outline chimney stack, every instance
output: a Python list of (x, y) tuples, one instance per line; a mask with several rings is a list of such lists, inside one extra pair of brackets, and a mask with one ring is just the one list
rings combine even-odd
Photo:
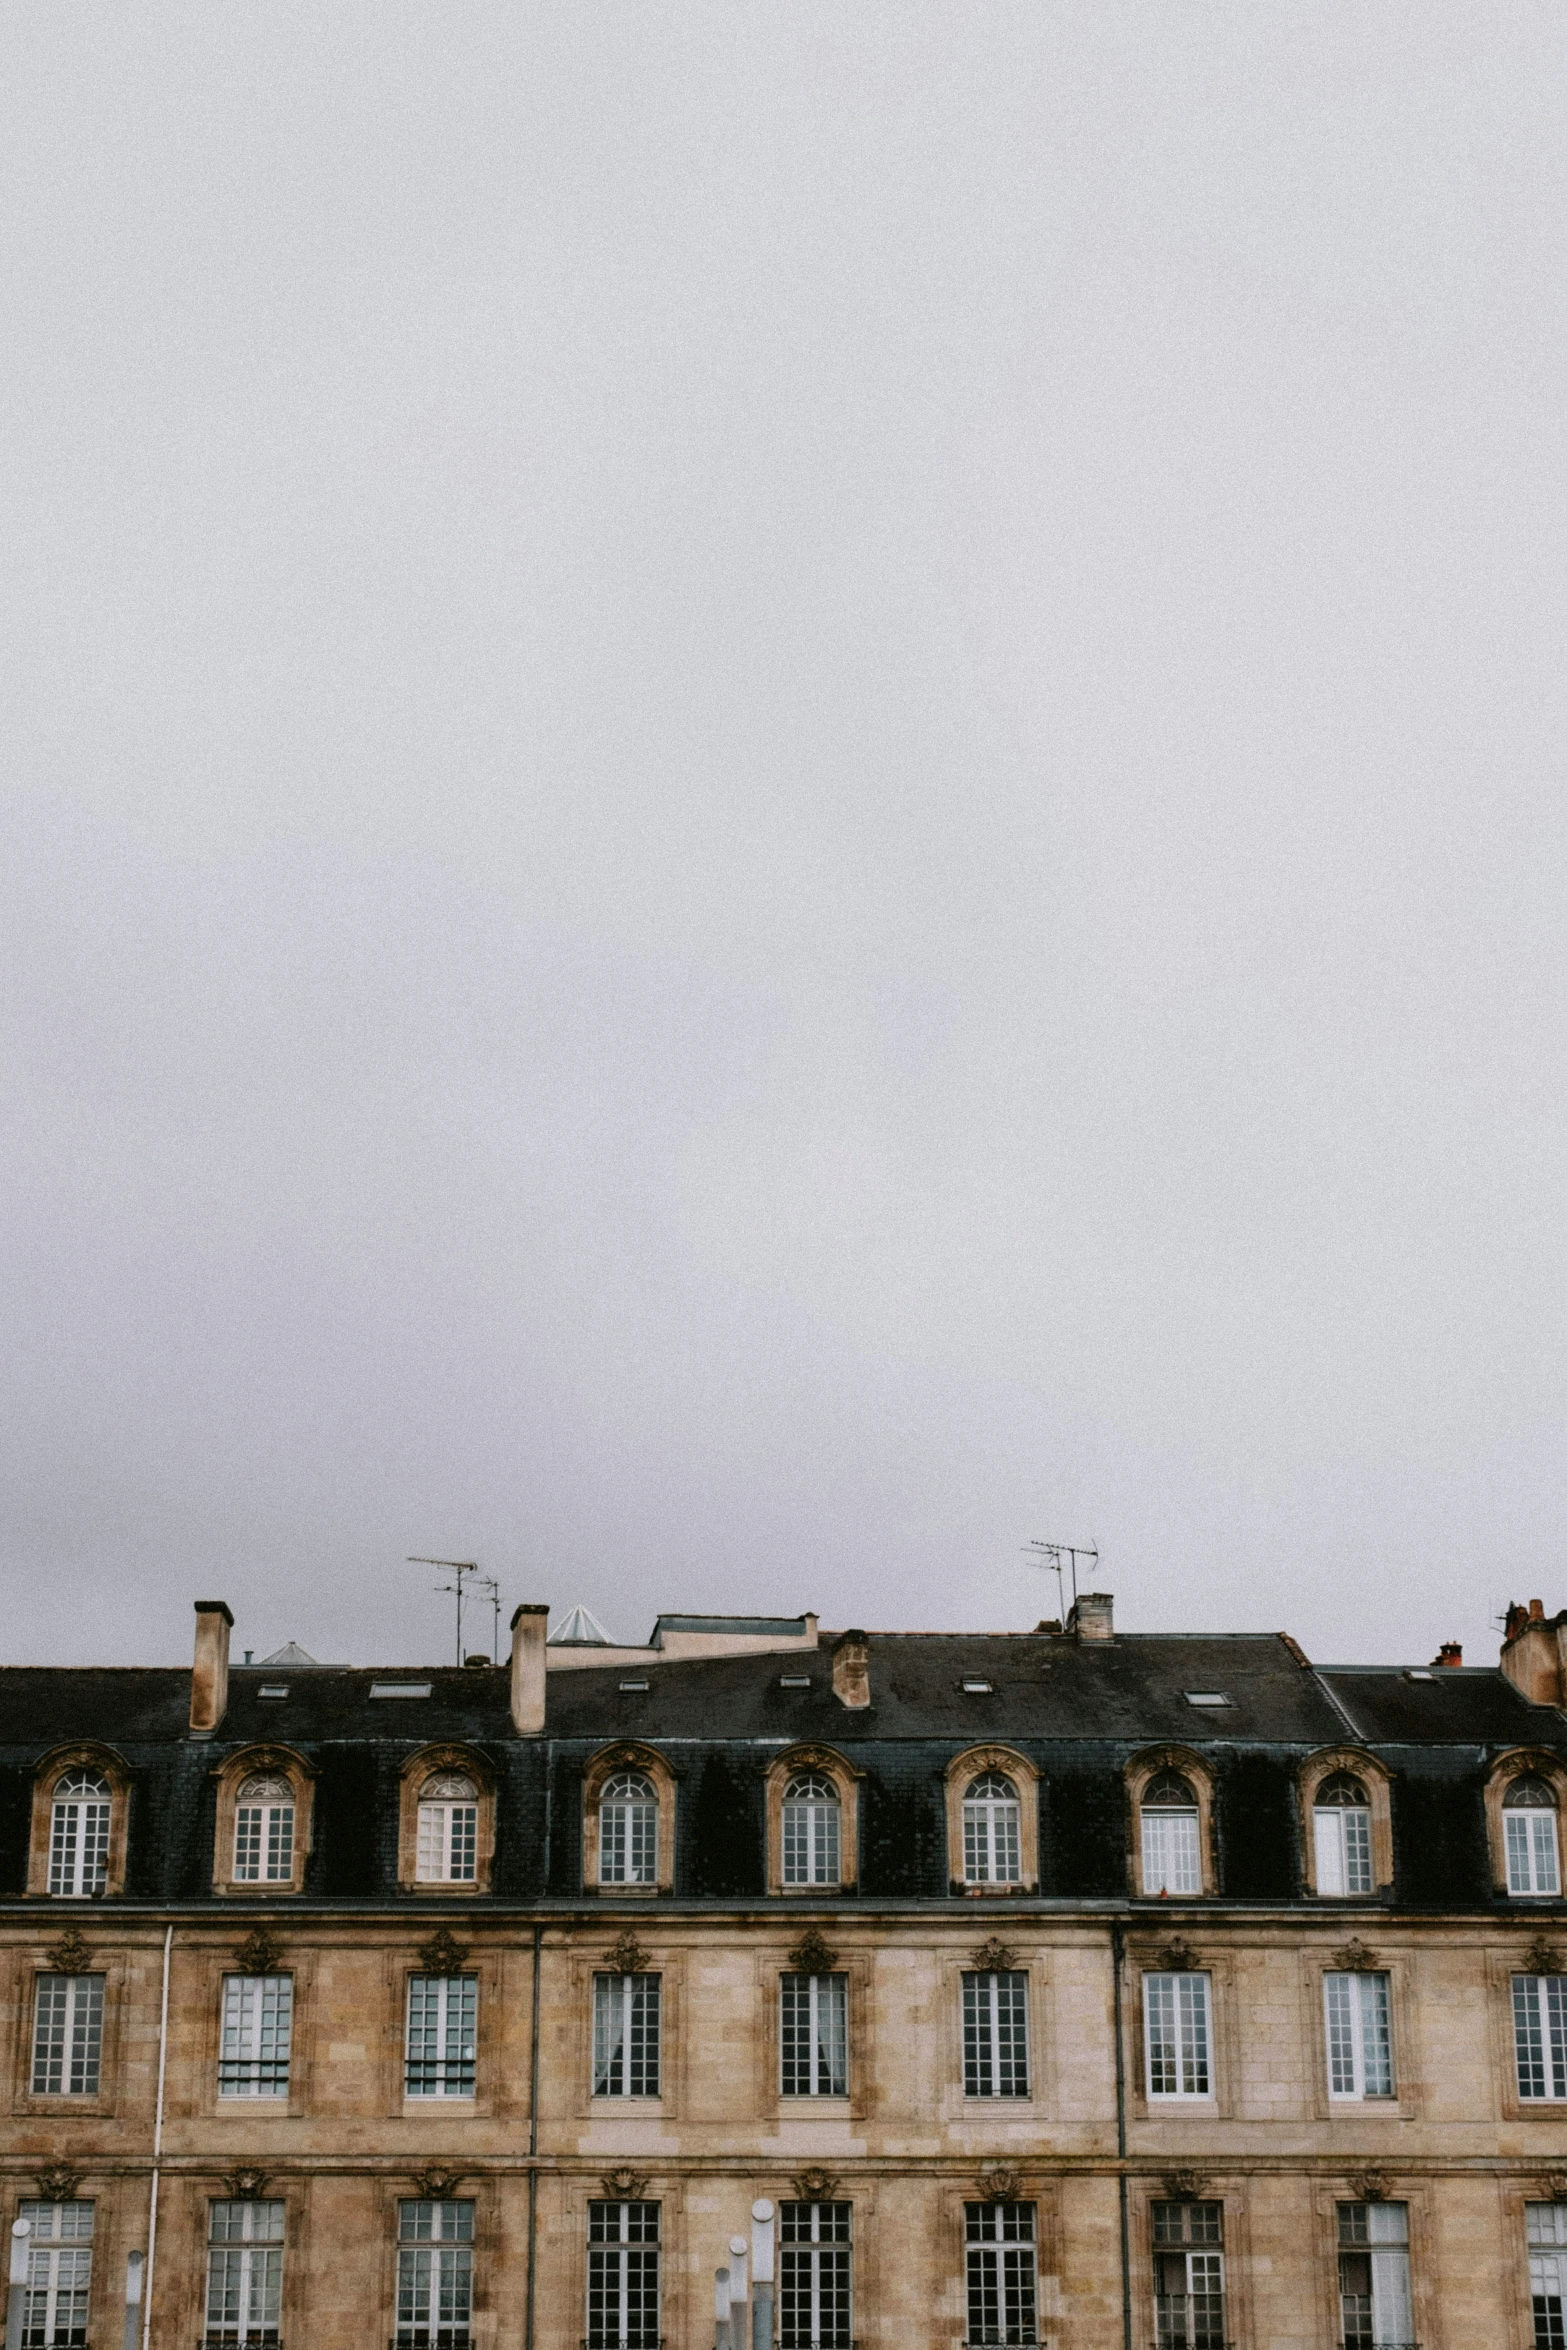
[(196, 1633), (189, 1719), (190, 1734), (195, 1737), (211, 1737), (221, 1723), (227, 1710), (230, 1636), (234, 1620), (226, 1602), (209, 1600), (195, 1602)]
[(1561, 1611), (1553, 1618), (1546, 1617), (1541, 1599), (1531, 1599), (1526, 1607), (1516, 1601), (1507, 1608), (1500, 1658), (1501, 1669), (1530, 1703), (1561, 1706), (1567, 1689), (1567, 1611)]
[(1113, 1595), (1106, 1593), (1084, 1593), (1075, 1600), (1068, 1618), (1067, 1630), (1081, 1641), (1112, 1641), (1114, 1636), (1113, 1623)]
[(1461, 1643), (1449, 1641), (1441, 1644), (1436, 1658), (1432, 1660), (1434, 1667), (1454, 1669), (1461, 1668), (1463, 1660)]
[(841, 1704), (852, 1710), (869, 1708), (871, 1701), (868, 1667), (868, 1636), (863, 1629), (851, 1629), (842, 1633), (832, 1647), (832, 1672), (834, 1693)]
[(545, 1727), (546, 1663), (545, 1649), (549, 1611), (548, 1603), (524, 1603), (518, 1606), (512, 1618), (511, 1687), (511, 1711), (514, 1727), (520, 1735), (539, 1735)]

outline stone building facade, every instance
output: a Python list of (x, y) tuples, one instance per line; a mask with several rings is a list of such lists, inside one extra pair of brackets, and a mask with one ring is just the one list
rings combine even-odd
[[(230, 1664), (228, 1609), (200, 1602), (193, 1669), (0, 1672), (0, 2053), (11, 2105), (0, 2153), (13, 2219), (27, 2220), (26, 2344), (311, 2350), (710, 2350), (716, 2270), (760, 2197), (776, 2206), (780, 2350), (1035, 2343), (1061, 2350), (1381, 2350), (1543, 2350), (1562, 2341), (1567, 2259), (1567, 1913), (1562, 1894), (1567, 1617), (1514, 1609), (1499, 1667), (1314, 1667), (1289, 1637), (1117, 1635), (1108, 1598), (1084, 1597), (1067, 1625), (1016, 1636), (819, 1633), (815, 1619), (663, 1619), (646, 1650), (547, 1646), (544, 1610), (518, 1610), (510, 1664), (422, 1670)], [(126, 2336), (127, 2274), (143, 2288)]]

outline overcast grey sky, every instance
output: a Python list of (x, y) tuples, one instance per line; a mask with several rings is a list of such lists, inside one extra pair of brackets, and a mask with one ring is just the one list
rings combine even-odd
[(1318, 1657), (1426, 1659), (1445, 1636), (1489, 1662), (1508, 1596), (1567, 1603), (1563, 1523), (1564, 14), (1558, 5), (975, 4), (46, 5), (20, 0), (3, 25), (5, 779), (4, 1653), (16, 1660), (185, 1661), (195, 1596), (228, 1597), (240, 1645), (370, 1661), (446, 1654), (450, 1615), (406, 1552), (478, 1555), (515, 1599), (584, 1600), (627, 1637), (665, 1609), (799, 1610), (876, 1626), (1028, 1627), (1055, 1602), (1021, 1545), (1094, 1538), (1129, 1628), (1291, 1628)]

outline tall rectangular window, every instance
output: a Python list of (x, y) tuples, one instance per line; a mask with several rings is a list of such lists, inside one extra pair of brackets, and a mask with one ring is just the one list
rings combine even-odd
[(255, 2350), (275, 2350), (279, 2342), (284, 2243), (284, 2206), (282, 2201), (217, 2201), (210, 2205), (205, 2339), (208, 2350), (240, 2350), (240, 2346), (255, 2346)]
[(1029, 2093), (1026, 1998), (1026, 1974), (1020, 1971), (964, 1972), (962, 1979), (964, 2074), (964, 2094), (973, 2097), (1027, 2097)]
[(1340, 1897), (1372, 1893), (1373, 1887), (1370, 1809), (1356, 1806), (1320, 1806), (1313, 1811), (1313, 1833), (1316, 1885), (1319, 1895)]
[(397, 2330), (395, 2350), (469, 2350), (472, 2318), (474, 2209), (472, 2200), (404, 2200), (398, 2205)]
[(655, 2201), (594, 2201), (589, 2202), (588, 2291), (586, 2350), (658, 2350), (660, 2326), (659, 2204)]
[(1037, 2343), (1036, 2211), (1033, 2203), (973, 2202), (965, 2203), (967, 2343), (976, 2346), (1031, 2345)]
[(1402, 2202), (1342, 2203), (1337, 2206), (1341, 2312), (1345, 2350), (1415, 2350), (1408, 2245), (1408, 2207)]
[(1143, 1976), (1147, 2087), (1149, 2100), (1205, 2097), (1211, 2094), (1211, 2051), (1210, 1976), (1201, 1972), (1177, 1973), (1150, 1973)]
[(1324, 1977), (1329, 2092), (1332, 2099), (1349, 2100), (1390, 2097), (1394, 2094), (1392, 2059), (1389, 1976), (1383, 1972), (1327, 1972)]
[(478, 1981), (476, 1975), (439, 1976), (413, 1975), (408, 1982), (405, 2076), (405, 2093), (410, 2096), (473, 2097), (476, 2077), (476, 2020)]
[(31, 2226), (22, 2312), (22, 2350), (86, 2350), (88, 2331), (95, 2207), (91, 2200), (33, 2201), (21, 2201), (17, 2217)]
[(661, 1976), (654, 1974), (599, 1974), (594, 1975), (594, 2031), (593, 2094), (598, 2097), (655, 2098), (660, 2095)]
[(32, 2079), (32, 2094), (95, 2097), (99, 2094), (105, 1981), (103, 1975), (44, 1973), (36, 1978)]
[(847, 1976), (840, 1973), (817, 1975), (791, 1973), (782, 1975), (780, 2019), (781, 2093), (788, 2097), (845, 2097), (847, 2093)]
[(1519, 1974), (1512, 1977), (1516, 2072), (1520, 2100), (1567, 2100), (1567, 1977)]
[(851, 2204), (835, 2202), (785, 2202), (780, 2206), (779, 2350), (853, 2350)]
[(292, 1976), (271, 1974), (260, 1976), (227, 1975), (223, 1979), (219, 2092), (221, 2096), (285, 2097), (288, 2093), (292, 2018)]
[(1563, 2350), (1567, 2342), (1567, 2325), (1564, 2321), (1564, 2303), (1567, 2299), (1567, 2203), (1531, 2203), (1526, 2206), (1529, 2282), (1532, 2307), (1534, 2350)]
[(1156, 2201), (1152, 2207), (1152, 2224), (1156, 2333), (1159, 2350), (1226, 2350), (1223, 2232), (1223, 2204), (1216, 2201)]

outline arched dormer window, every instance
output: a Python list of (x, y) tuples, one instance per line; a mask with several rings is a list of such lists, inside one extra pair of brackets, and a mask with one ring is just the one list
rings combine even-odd
[(108, 1748), (86, 1743), (54, 1750), (39, 1760), (34, 1778), (27, 1886), (28, 1894), (63, 1899), (87, 1899), (118, 1895), (124, 1888), (130, 1779), (124, 1763)]
[(1144, 1894), (1199, 1895), (1202, 1889), (1199, 1807), (1193, 1786), (1183, 1774), (1168, 1769), (1158, 1773), (1143, 1792), (1141, 1808), (1142, 1878)]
[(766, 1786), (767, 1881), (772, 1893), (792, 1894), (841, 1890), (856, 1883), (858, 1855), (858, 1773), (833, 1749), (808, 1743), (784, 1749), (769, 1767)]
[(1320, 1750), (1299, 1765), (1298, 1788), (1306, 1891), (1326, 1899), (1365, 1898), (1391, 1887), (1394, 1875), (1390, 1777), (1385, 1765), (1373, 1754), (1350, 1746)]
[(403, 1767), (399, 1835), (399, 1882), (405, 1891), (488, 1892), (495, 1843), (495, 1802), (492, 1773), (476, 1749), (455, 1746), (428, 1748), (410, 1757)]
[(1317, 1892), (1325, 1896), (1369, 1895), (1374, 1889), (1370, 1802), (1366, 1787), (1359, 1778), (1341, 1770), (1330, 1775), (1316, 1790), (1313, 1807), (1313, 1848)]
[(106, 1892), (112, 1801), (108, 1779), (99, 1770), (78, 1767), (62, 1773), (54, 1783), (51, 1806), (48, 1889), (52, 1896), (88, 1897)]
[(1525, 1896), (1558, 1896), (1561, 1889), (1557, 1797), (1549, 1782), (1538, 1773), (1526, 1772), (1512, 1779), (1506, 1791), (1502, 1810), (1508, 1893)]
[(602, 1885), (653, 1886), (657, 1880), (658, 1836), (658, 1802), (656, 1789), (644, 1771), (619, 1772), (605, 1784), (600, 1807), (599, 1880)]
[(1197, 1898), (1215, 1892), (1212, 1825), (1213, 1783), (1204, 1757), (1188, 1747), (1151, 1749), (1130, 1762), (1127, 1769), (1129, 1870), (1135, 1893), (1146, 1898)]
[(951, 1889), (977, 1895), (1038, 1889), (1038, 1774), (1032, 1763), (1016, 1749), (987, 1745), (956, 1756), (947, 1768), (947, 1824)]
[(1014, 1884), (1020, 1879), (1020, 1809), (1016, 1787), (1010, 1778), (994, 1771), (975, 1776), (965, 1789), (963, 1803), (963, 1844), (964, 1882), (971, 1884)]
[(652, 1894), (673, 1889), (675, 1782), (671, 1768), (657, 1749), (637, 1742), (604, 1749), (586, 1766), (583, 1788), (583, 1876), (585, 1886), (607, 1892)]
[(796, 1773), (785, 1785), (782, 1802), (783, 1882), (788, 1886), (835, 1886), (841, 1881), (841, 1806), (835, 1784), (819, 1772)]
[(214, 1855), (214, 1888), (217, 1892), (271, 1895), (297, 1894), (303, 1890), (305, 1863), (310, 1849), (314, 1768), (290, 1747), (259, 1745), (232, 1754), (216, 1767), (217, 1797)]
[(430, 1775), (419, 1788), (416, 1871), (420, 1882), (471, 1885), (477, 1876), (478, 1788), (468, 1773), (447, 1771)]

